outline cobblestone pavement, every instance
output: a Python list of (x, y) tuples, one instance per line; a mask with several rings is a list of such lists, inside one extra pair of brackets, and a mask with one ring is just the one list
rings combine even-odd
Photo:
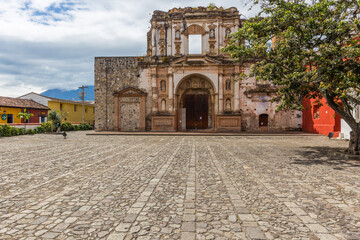
[(0, 139), (0, 239), (107, 239), (111, 240), (134, 239), (322, 239), (360, 239), (360, 162), (342, 159), (325, 154), (325, 150), (345, 147), (347, 142), (329, 140), (323, 136), (293, 135), (245, 136), (86, 136), (84, 132), (70, 133), (67, 140), (61, 136), (44, 134)]

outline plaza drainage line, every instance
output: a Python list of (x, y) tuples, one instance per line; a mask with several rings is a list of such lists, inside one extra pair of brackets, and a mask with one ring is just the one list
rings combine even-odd
[(237, 214), (239, 219), (242, 221), (251, 223), (257, 226), (249, 226), (245, 227), (246, 233), (251, 239), (267, 239), (262, 231), (258, 225), (258, 224), (254, 217), (250, 212), (250, 210), (246, 208), (245, 202), (241, 200), (241, 197), (238, 192), (232, 180), (228, 176), (218, 160), (214, 153), (209, 145), (206, 146), (210, 154), (210, 158), (214, 164), (226, 188), (235, 211)]
[[(145, 189), (140, 195), (127, 212), (123, 221), (123, 223), (119, 223), (115, 229), (116, 233), (112, 233), (108, 236), (108, 240), (122, 239), (126, 236), (128, 231), (133, 225), (142, 210), (143, 209), (156, 188), (164, 175), (175, 158), (178, 152), (183, 144), (184, 138), (182, 140), (175, 150), (167, 160), (165, 164), (162, 166), (157, 174), (149, 183)], [(124, 233), (118, 233), (122, 231)]]
[(189, 164), (189, 172), (186, 184), (186, 191), (184, 205), (184, 213), (182, 218), (181, 239), (196, 239), (195, 228), (196, 230), (196, 172), (196, 146), (195, 142), (192, 142), (191, 158)]

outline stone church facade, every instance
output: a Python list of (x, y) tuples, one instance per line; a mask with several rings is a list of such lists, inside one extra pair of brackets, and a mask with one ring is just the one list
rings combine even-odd
[[(147, 56), (141, 57), (95, 57), (95, 100), (96, 104), (95, 119), (95, 126), (97, 131), (182, 131), (196, 129), (203, 129), (209, 131), (264, 131), (297, 129), (301, 128), (301, 113), (297, 111), (275, 112), (276, 103), (270, 102), (275, 89), (265, 82), (250, 78), (243, 80), (236, 80), (240, 73), (249, 71), (252, 62), (236, 63), (225, 53), (220, 51), (228, 42), (227, 36), (240, 28), (243, 22), (237, 9), (209, 8), (193, 8), (173, 9), (167, 12), (155, 11), (151, 20), (151, 28), (147, 36)], [(198, 38), (198, 54), (192, 54), (190, 45), (194, 43), (190, 40), (194, 36)]]

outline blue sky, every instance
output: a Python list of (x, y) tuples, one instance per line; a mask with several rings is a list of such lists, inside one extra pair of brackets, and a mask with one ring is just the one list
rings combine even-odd
[(255, 10), (248, 11), (250, 6), (245, 4), (249, 0), (224, 0), (220, 1), (190, 0), (180, 0), (176, 1), (168, 0), (138, 0), (134, 1), (120, 0), (0, 0), (0, 96), (16, 97), (31, 91), (41, 92), (51, 88), (74, 89), (82, 85), (93, 85), (94, 79), (93, 69), (94, 57), (99, 56), (143, 56), (146, 52), (146, 34), (150, 26), (149, 22), (152, 12), (156, 10), (166, 11), (174, 7), (199, 6), (207, 6), (211, 2), (224, 7), (237, 7), (246, 18), (254, 15)]

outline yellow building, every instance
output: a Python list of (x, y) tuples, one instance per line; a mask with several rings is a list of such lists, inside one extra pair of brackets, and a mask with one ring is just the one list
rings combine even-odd
[[(6, 97), (0, 97), (0, 124), (11, 124), (32, 123), (39, 123), (46, 122), (49, 108), (32, 100)], [(24, 111), (25, 108), (27, 112), (33, 115), (27, 120), (17, 117), (19, 113)]]
[[(63, 120), (63, 121), (67, 122), (76, 123), (81, 123), (83, 120), (83, 109), (82, 102), (78, 102), (74, 101), (58, 99), (52, 98), (52, 99), (48, 101), (48, 107), (52, 110), (58, 111), (63, 113), (66, 115)], [(85, 101), (84, 108), (84, 120), (86, 123), (93, 124), (94, 122), (94, 117), (95, 109), (94, 104), (86, 102)]]
[[(18, 97), (24, 99), (31, 99), (41, 104), (48, 106), (52, 110), (58, 111), (66, 114), (63, 120), (64, 122), (79, 123), (83, 122), (83, 107), (81, 101), (74, 101), (55, 98), (45, 96), (32, 92), (25, 95)], [(84, 108), (84, 121), (90, 124), (94, 124), (94, 118), (95, 108), (94, 103), (85, 101)]]

